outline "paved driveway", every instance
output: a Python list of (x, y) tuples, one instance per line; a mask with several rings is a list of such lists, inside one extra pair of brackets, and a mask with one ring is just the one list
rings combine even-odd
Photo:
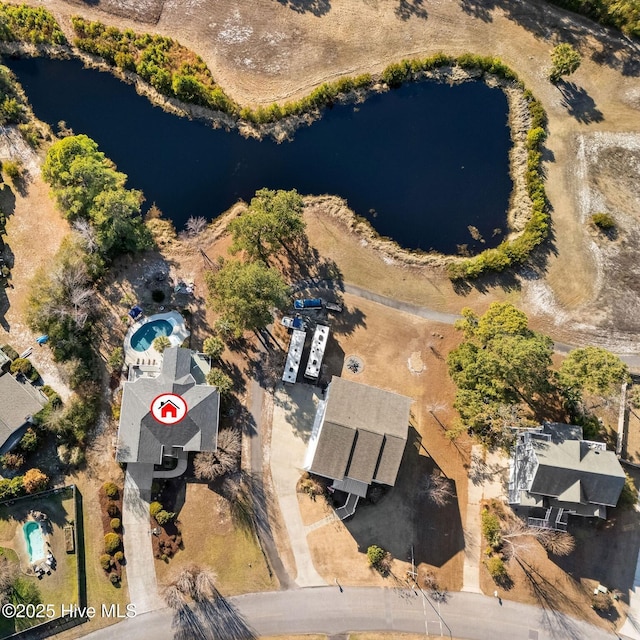
[(320, 398), (318, 389), (306, 385), (298, 384), (292, 387), (276, 389), (274, 400), (270, 461), (272, 479), (282, 515), (286, 525), (297, 568), (296, 586), (302, 587), (326, 585), (326, 581), (316, 572), (308, 548), (305, 529), (299, 511), (296, 486), (301, 474), (308, 440), (310, 436), (315, 415), (315, 409)]
[(153, 478), (154, 464), (128, 463), (125, 478), (122, 517), (125, 551), (127, 562), (126, 569), (130, 601), (135, 606), (138, 613), (148, 612), (164, 607), (162, 599), (158, 596), (149, 517), (149, 503)]

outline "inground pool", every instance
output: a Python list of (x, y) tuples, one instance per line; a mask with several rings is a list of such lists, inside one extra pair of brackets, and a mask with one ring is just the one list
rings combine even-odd
[(143, 352), (150, 348), (155, 338), (162, 336), (171, 336), (174, 326), (169, 321), (162, 319), (157, 319), (146, 323), (141, 327), (131, 336), (130, 343), (131, 347), (136, 351)]
[(26, 541), (30, 562), (31, 563), (45, 558), (45, 543), (43, 534), (39, 523), (30, 520), (23, 525), (23, 530)]

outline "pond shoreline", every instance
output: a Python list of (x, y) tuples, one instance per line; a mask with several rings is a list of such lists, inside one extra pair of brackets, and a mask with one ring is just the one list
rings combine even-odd
[[(57, 59), (79, 59), (86, 67), (109, 73), (124, 82), (134, 86), (136, 93), (147, 98), (152, 104), (171, 114), (205, 123), (215, 129), (235, 131), (245, 138), (263, 139), (270, 137), (279, 143), (292, 139), (298, 130), (321, 119), (327, 107), (315, 108), (301, 115), (285, 116), (275, 122), (257, 124), (229, 114), (186, 103), (161, 94), (134, 72), (126, 71), (109, 64), (99, 57), (83, 52), (72, 46), (48, 45), (37, 45), (0, 42), (0, 54), (16, 57), (47, 57)], [(408, 82), (435, 82), (449, 85), (480, 81), (493, 88), (500, 88), (506, 97), (508, 105), (508, 123), (512, 144), (509, 151), (509, 173), (513, 185), (506, 214), (507, 232), (503, 239), (510, 242), (522, 234), (533, 212), (526, 182), (527, 156), (526, 136), (532, 122), (522, 85), (516, 80), (507, 80), (479, 69), (465, 69), (454, 64), (420, 72)], [(333, 212), (339, 211), (339, 219), (389, 259), (409, 265), (428, 265), (441, 267), (475, 257), (482, 253), (459, 255), (405, 248), (394, 240), (381, 236), (369, 221), (357, 215), (346, 206), (331, 206)], [(338, 96), (333, 104), (338, 105), (363, 103), (371, 96), (394, 90), (378, 78), (369, 88), (353, 90)], [(322, 199), (330, 196), (310, 196)], [(334, 201), (342, 201), (337, 195)], [(472, 235), (474, 228), (468, 227)]]

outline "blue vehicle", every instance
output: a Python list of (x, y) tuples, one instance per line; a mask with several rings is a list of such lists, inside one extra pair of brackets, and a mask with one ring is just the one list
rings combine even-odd
[(310, 298), (308, 299), (294, 300), (294, 305), (295, 309), (321, 309), (323, 305), (322, 299), (317, 298)]

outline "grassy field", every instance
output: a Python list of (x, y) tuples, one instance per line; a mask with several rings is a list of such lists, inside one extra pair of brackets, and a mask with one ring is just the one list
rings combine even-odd
[(232, 522), (228, 501), (209, 489), (207, 485), (188, 484), (185, 503), (178, 515), (183, 538), (184, 549), (180, 551), (167, 563), (157, 560), (155, 565), (159, 585), (170, 583), (183, 567), (194, 564), (213, 569), (218, 575), (218, 588), (225, 595), (277, 589), (276, 579), (270, 576), (266, 563), (256, 539), (252, 532), (247, 532)]

